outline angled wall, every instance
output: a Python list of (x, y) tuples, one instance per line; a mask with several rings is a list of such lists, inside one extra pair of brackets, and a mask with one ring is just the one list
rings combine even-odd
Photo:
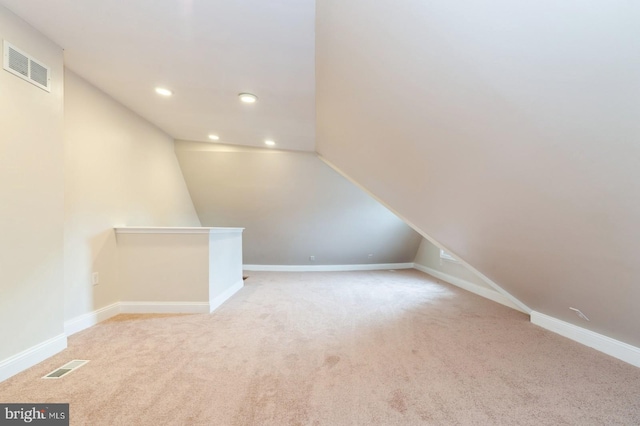
[[(68, 69), (65, 73), (65, 110), (64, 125), (65, 147), (65, 239), (65, 319), (72, 319), (121, 300), (117, 277), (117, 260), (115, 226), (201, 226), (174, 153), (173, 139), (157, 128), (111, 98)], [(99, 285), (93, 286), (92, 275), (96, 271), (99, 275)]]
[[(626, 1), (455, 2), (328, 0), (317, 3), (317, 152), (422, 231), (535, 310), (635, 345), (640, 345), (640, 264), (636, 259), (640, 248), (640, 120), (640, 25), (640, 4)], [(580, 308), (592, 321), (582, 321), (568, 307)]]
[[(316, 154), (182, 141), (177, 141), (176, 153), (203, 226), (244, 227), (243, 244), (243, 263), (254, 265), (326, 265), (398, 263), (413, 262), (421, 237), (389, 211), (318, 159)], [(310, 261), (308, 256), (315, 256), (315, 261)]]
[(44, 342), (49, 342), (44, 352), (33, 351), (31, 361), (35, 362), (66, 346), (66, 338), (63, 334), (63, 226), (64, 222), (63, 125), (63, 50), (6, 9), (0, 6), (0, 37), (50, 67), (51, 85), (50, 93), (0, 68), (0, 339), (0, 380), (4, 379), (3, 361)]
[(414, 261), (418, 265), (423, 266), (446, 275), (462, 280), (487, 289), (493, 290), (492, 287), (471, 271), (467, 269), (464, 265), (458, 262), (444, 259), (440, 257), (440, 249), (426, 239), (422, 239)]

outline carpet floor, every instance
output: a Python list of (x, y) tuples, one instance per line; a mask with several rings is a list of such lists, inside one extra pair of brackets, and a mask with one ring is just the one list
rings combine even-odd
[[(526, 315), (464, 291), (415, 270), (393, 271), (313, 273), (250, 272), (243, 289), (211, 315), (120, 315), (70, 337), (67, 350), (0, 384), (0, 402), (70, 402), (71, 425), (576, 425), (640, 425), (640, 369), (532, 325)], [(89, 359), (89, 363), (60, 380), (41, 380), (42, 376), (73, 359)]]

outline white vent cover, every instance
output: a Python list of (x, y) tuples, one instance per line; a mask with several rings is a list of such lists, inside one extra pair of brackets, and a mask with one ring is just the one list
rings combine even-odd
[(5, 70), (49, 92), (51, 84), (50, 68), (9, 43), (5, 40), (3, 44), (4, 56), (3, 66)]

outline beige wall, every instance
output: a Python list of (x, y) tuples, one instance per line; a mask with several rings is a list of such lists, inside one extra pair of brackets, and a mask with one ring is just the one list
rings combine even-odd
[[(246, 227), (243, 238), (244, 263), (266, 265), (295, 265), (314, 264), (321, 265), (412, 262), (421, 237), (390, 212), (326, 165), (313, 154), (253, 148), (232, 147), (216, 144), (177, 141), (176, 152), (195, 205), (204, 226), (228, 226)], [(315, 256), (315, 262), (308, 261), (311, 255)], [(367, 258), (370, 252), (374, 255), (372, 259)]]
[(123, 288), (120, 300), (128, 302), (209, 302), (209, 234), (139, 234), (135, 233), (127, 234), (119, 233), (117, 237), (119, 265), (119, 279)]
[[(380, 2), (327, 0), (317, 3), (317, 152), (421, 230), (533, 309), (640, 347), (640, 263), (636, 257), (640, 250), (640, 131), (638, 116), (640, 109), (640, 25), (640, 3), (620, 0), (572, 2), (475, 2)], [(580, 308), (592, 321), (579, 319), (568, 307)]]
[[(167, 135), (115, 101), (72, 72), (66, 70), (64, 134), (65, 141), (65, 318), (70, 319), (120, 300), (116, 271), (117, 258), (114, 226), (200, 226), (199, 222), (174, 153), (173, 140)], [(91, 272), (100, 273), (100, 283), (96, 287), (91, 284)]]
[(0, 302), (0, 361), (53, 337), (63, 334), (63, 184), (63, 56), (60, 48), (0, 5), (0, 39), (6, 40), (51, 68), (52, 89), (49, 93), (1, 69), (0, 72)]
[[(122, 288), (121, 300), (128, 306), (136, 306), (136, 302), (143, 302), (142, 306), (159, 306), (165, 309), (173, 305), (173, 309), (182, 307), (188, 312), (202, 304), (212, 311), (243, 286), (242, 265), (242, 228), (180, 228), (171, 227), (149, 228), (126, 227), (116, 229), (118, 252), (118, 278)], [(163, 307), (162, 302), (171, 302)]]
[(440, 249), (426, 239), (422, 239), (414, 261), (417, 264), (427, 267), (456, 278), (493, 290), (493, 288), (474, 273), (468, 269), (461, 263), (440, 258)]

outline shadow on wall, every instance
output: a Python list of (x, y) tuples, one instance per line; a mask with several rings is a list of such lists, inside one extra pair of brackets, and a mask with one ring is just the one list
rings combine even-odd
[(100, 309), (119, 300), (119, 293), (117, 267), (118, 266), (116, 236), (113, 229), (108, 229), (95, 235), (88, 240), (92, 256), (91, 271), (86, 271), (87, 276), (83, 281), (88, 283), (91, 287), (92, 305), (92, 310)]
[(245, 264), (268, 265), (326, 265), (400, 263), (413, 262), (421, 237), (394, 214), (321, 161), (314, 153), (296, 152), (181, 141), (176, 141), (176, 153), (195, 206), (203, 226), (246, 227), (243, 242)]
[(491, 290), (495, 290), (490, 285), (472, 271), (468, 269), (460, 262), (441, 257), (440, 249), (426, 239), (423, 239), (420, 245), (415, 258), (414, 263), (427, 267), (443, 274), (445, 274)]

